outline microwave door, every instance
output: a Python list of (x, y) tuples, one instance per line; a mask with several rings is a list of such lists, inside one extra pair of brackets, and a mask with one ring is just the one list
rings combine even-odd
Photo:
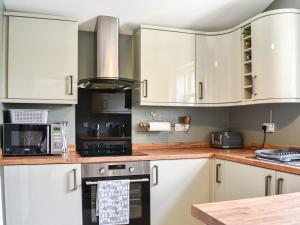
[(20, 124), (4, 124), (3, 129), (3, 149), (4, 155), (43, 155), (47, 154), (47, 150), (49, 149), (48, 144), (47, 125)]

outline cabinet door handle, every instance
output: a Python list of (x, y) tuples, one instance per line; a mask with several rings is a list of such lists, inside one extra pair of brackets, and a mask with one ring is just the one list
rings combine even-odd
[(153, 176), (152, 174), (153, 178), (152, 176), (153, 179), (152, 184), (154, 187), (154, 185), (158, 185), (159, 181), (158, 180), (158, 167), (156, 164), (154, 167), (153, 165), (152, 172)]
[(203, 98), (203, 82), (199, 82), (199, 99), (202, 100)]
[(279, 178), (278, 180), (277, 178), (277, 193), (276, 194), (278, 195), (283, 194), (283, 183), (284, 179), (283, 178)]
[(71, 75), (67, 77), (69, 82), (68, 89), (68, 95), (73, 95), (73, 76)]
[(269, 175), (265, 177), (265, 196), (270, 196), (271, 194), (271, 181), (272, 177), (273, 176)]
[(144, 79), (143, 82), (143, 97), (146, 98), (148, 97), (148, 83), (147, 79)]
[(256, 82), (257, 76), (258, 75), (253, 75), (252, 78), (252, 93), (253, 97), (257, 96)]
[(216, 165), (216, 183), (221, 183), (221, 180), (219, 178), (219, 174), (221, 166), (220, 162), (219, 164)]
[(77, 169), (74, 169), (72, 170), (73, 174), (73, 187), (72, 191), (76, 191), (78, 189), (77, 184)]

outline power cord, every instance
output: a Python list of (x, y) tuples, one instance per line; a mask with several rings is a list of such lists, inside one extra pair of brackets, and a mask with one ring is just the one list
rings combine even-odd
[(264, 132), (262, 146), (261, 148), (264, 148), (265, 147), (266, 137), (267, 131), (266, 133), (267, 127), (268, 126), (263, 125), (262, 128), (263, 132)]

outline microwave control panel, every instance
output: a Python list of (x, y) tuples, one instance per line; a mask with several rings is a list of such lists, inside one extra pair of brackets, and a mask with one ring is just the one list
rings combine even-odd
[(62, 125), (60, 124), (51, 124), (51, 153), (54, 154), (60, 154), (62, 152), (63, 144), (62, 129)]

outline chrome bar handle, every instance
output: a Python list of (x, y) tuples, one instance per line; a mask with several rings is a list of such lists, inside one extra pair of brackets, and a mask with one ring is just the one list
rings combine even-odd
[(219, 178), (219, 173), (221, 166), (221, 164), (220, 163), (216, 165), (216, 183), (221, 183), (221, 180)]
[(271, 194), (271, 181), (272, 177), (273, 176), (269, 175), (265, 177), (265, 196), (270, 196)]
[(145, 79), (143, 81), (143, 97), (146, 98), (148, 97), (148, 81), (149, 80)]
[(48, 125), (47, 128), (47, 142), (46, 140), (47, 144), (46, 142), (47, 146), (47, 154), (51, 154), (51, 146), (52, 148), (51, 144), (53, 143), (50, 143), (50, 138), (51, 134), (50, 133), (52, 129), (50, 129), (51, 125)]
[(257, 94), (256, 85), (256, 83), (257, 75), (253, 75), (252, 78), (252, 94), (254, 98)]
[(73, 170), (73, 183), (74, 181), (73, 185), (74, 185), (72, 190), (75, 191), (78, 189), (77, 184), (77, 169), (73, 169), (72, 172)]
[(199, 83), (199, 99), (202, 100), (203, 98), (203, 82), (199, 82), (198, 85)]
[[(158, 167), (156, 164), (154, 167), (153, 165), (152, 172), (152, 184), (153, 186), (158, 185), (159, 181), (158, 183)], [(155, 177), (154, 175), (155, 173)]]
[(282, 178), (278, 178), (277, 181), (277, 193), (276, 194), (278, 195), (283, 194), (283, 183), (284, 179)]
[(73, 76), (71, 75), (67, 77), (67, 78), (69, 82), (68, 91), (68, 95), (73, 95)]
[[(134, 183), (145, 182), (149, 182), (149, 179), (147, 178), (143, 178), (141, 179), (134, 179), (130, 180), (130, 183)], [(96, 181), (86, 181), (85, 183), (87, 186), (96, 185), (99, 183)]]

